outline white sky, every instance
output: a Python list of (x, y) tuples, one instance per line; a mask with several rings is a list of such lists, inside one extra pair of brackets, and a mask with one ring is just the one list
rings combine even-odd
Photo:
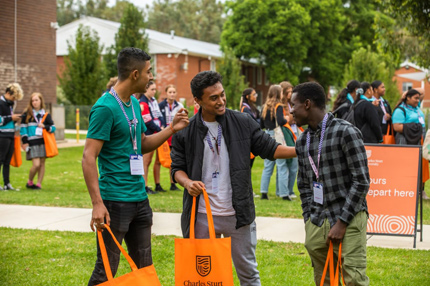
[[(152, 3), (156, 0), (128, 0), (128, 2), (130, 2), (134, 4), (136, 6), (140, 8), (145, 8), (146, 5), (152, 6)], [(116, 0), (109, 0), (109, 3), (112, 7), (116, 2)], [(219, 0), (216, 2), (224, 2), (227, 0)], [(176, 0), (179, 1), (181, 0)]]

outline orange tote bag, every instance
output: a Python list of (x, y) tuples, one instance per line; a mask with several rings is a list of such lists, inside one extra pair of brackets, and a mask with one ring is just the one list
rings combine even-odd
[(22, 163), (21, 147), (20, 142), (20, 136), (15, 136), (14, 139), (14, 152), (11, 159), (10, 164), (11, 166), (16, 167), (20, 167)]
[(336, 273), (334, 273), (334, 263), (333, 244), (330, 240), (330, 243), (326, 261), (325, 265), (320, 284), (320, 286), (324, 286), (325, 279), (328, 267), (330, 263), (330, 267), (329, 271), (330, 279), (330, 286), (338, 286), (339, 284), (339, 272), (342, 279), (343, 285), (346, 285), (344, 279), (342, 272), (341, 253), (342, 243), (339, 244), (338, 258), (338, 262), (336, 266)]
[(166, 168), (170, 168), (171, 166), (172, 161), (170, 155), (170, 148), (167, 141), (164, 142), (164, 143), (157, 148), (158, 156), (159, 160), (161, 165)]
[[(383, 135), (383, 144), (395, 144), (395, 138), (393, 128), (393, 124), (390, 124), (390, 126), (388, 126), (386, 135)], [(391, 133), (390, 135), (390, 131), (391, 129)]]
[(97, 233), (104, 266), (108, 281), (104, 282), (98, 285), (109, 286), (161, 286), (153, 264), (149, 266), (138, 269), (134, 262), (125, 250), (119, 243), (113, 234), (109, 226), (105, 225), (106, 229), (111, 235), (114, 241), (128, 262), (132, 270), (133, 271), (117, 278), (113, 278), (112, 272), (110, 266), (106, 249), (103, 239), (102, 233), (99, 229)]
[[(46, 154), (46, 157), (51, 158), (56, 156), (57, 154), (58, 156), (58, 150), (55, 138), (55, 134), (50, 132), (48, 132), (44, 127), (43, 132), (43, 136)], [(48, 113), (45, 113), (45, 114), (42, 119), (42, 122), (44, 122), (46, 117)]]
[(175, 239), (175, 285), (214, 285), (233, 286), (233, 277), (231, 251), (231, 238), (216, 238), (215, 233), (213, 220), (208, 195), (204, 189), (203, 194), (205, 200), (210, 238), (206, 239), (196, 239), (194, 230), (195, 224), (196, 197), (193, 197), (193, 204), (191, 213), (190, 230), (190, 239)]

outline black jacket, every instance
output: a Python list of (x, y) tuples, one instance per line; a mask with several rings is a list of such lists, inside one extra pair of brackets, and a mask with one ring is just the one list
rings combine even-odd
[[(376, 108), (380, 120), (382, 132), (383, 135), (386, 135), (388, 126), (390, 126), (391, 122), (392, 122), (391, 119), (386, 122), (388, 123), (383, 124), (382, 121), (384, 114), (384, 113), (380, 105), (379, 104)], [(384, 100), (383, 102), (385, 110), (388, 114), (392, 115), (392, 111), (388, 101)], [(382, 98), (381, 99), (382, 101)]]
[[(255, 210), (253, 192), (251, 180), (251, 172), (249, 155), (251, 151), (255, 155), (272, 160), (277, 147), (279, 144), (267, 134), (261, 130), (258, 124), (249, 116), (239, 112), (226, 109), (225, 114), (216, 118), (222, 128), (222, 132), (229, 154), (230, 173), (232, 189), (232, 201), (236, 214), (237, 221), (236, 228), (251, 224), (255, 219)], [(190, 119), (189, 126), (173, 135), (171, 156), (172, 160), (171, 169), (172, 178), (174, 178), (176, 172), (181, 170), (185, 172), (191, 180), (202, 181), (202, 172), (204, 149), (204, 139), (209, 129), (202, 122), (200, 109), (198, 113)], [(192, 205), (193, 199), (186, 189), (183, 196), (183, 210), (181, 218), (181, 225), (184, 238), (189, 236), (189, 231)], [(199, 199), (197, 197), (197, 213)]]
[[(383, 140), (381, 128), (381, 123), (380, 118), (378, 115), (377, 108), (369, 101), (362, 99), (353, 104), (357, 105), (354, 113), (355, 123), (356, 127), (360, 130), (363, 136), (363, 143), (381, 143)], [(365, 101), (359, 104), (357, 104), (361, 101)]]

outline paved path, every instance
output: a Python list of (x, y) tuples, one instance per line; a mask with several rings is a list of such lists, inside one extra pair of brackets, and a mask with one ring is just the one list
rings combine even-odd
[[(89, 225), (91, 217), (91, 209), (73, 208), (28, 206), (18, 205), (8, 205), (0, 204), (0, 227), (7, 227), (28, 229), (53, 230), (83, 232), (91, 232)], [(305, 236), (303, 220), (298, 219), (262, 217), (257, 217), (256, 221), (257, 225), (257, 233), (258, 239), (269, 240), (280, 242), (290, 242), (304, 243)], [(154, 213), (152, 232), (156, 235), (172, 235), (181, 236), (180, 223), (180, 214), (176, 213), (159, 213)], [(413, 249), (413, 237), (377, 236), (376, 235), (368, 238), (368, 246), (374, 246), (390, 248), (402, 248)], [(417, 239), (417, 249), (421, 249), (430, 250), (430, 225), (424, 225), (424, 238), (423, 242), (419, 242), (419, 233)]]

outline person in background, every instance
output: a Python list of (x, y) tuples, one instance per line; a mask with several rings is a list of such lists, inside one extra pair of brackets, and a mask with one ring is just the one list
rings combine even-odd
[[(56, 129), (54, 123), (50, 114), (45, 112), (45, 106), (43, 97), (41, 93), (36, 92), (31, 95), (28, 105), (22, 116), (22, 121), (20, 129), (20, 132), (24, 150), (26, 150), (26, 159), (32, 161), (32, 166), (29, 173), (29, 178), (26, 187), (30, 189), (41, 189), (41, 187), (45, 172), (45, 165), (46, 153), (42, 130), (45, 129), (50, 133), (54, 133)], [(38, 177), (37, 184), (32, 183), (37, 172)]]
[[(369, 285), (369, 279), (366, 274), (367, 264), (366, 245), (367, 241), (366, 232), (368, 213), (366, 197), (370, 184), (370, 179), (366, 152), (360, 131), (354, 126), (343, 120), (336, 118), (325, 110), (326, 96), (322, 86), (314, 82), (308, 82), (297, 85), (293, 90), (292, 101), (293, 108), (292, 112), (299, 126), (308, 125), (308, 129), (300, 136), (296, 143), (296, 149), (299, 165), (297, 184), (301, 198), (306, 237), (305, 246), (311, 259), (314, 272), (314, 279), (316, 286), (320, 284), (330, 242), (334, 245), (334, 266), (338, 259), (342, 259), (342, 266), (343, 274), (346, 285), (358, 285), (365, 286)], [(339, 243), (342, 243), (342, 257), (339, 257)], [(329, 285), (329, 275), (326, 276), (324, 285)]]
[(2, 168), (4, 187), (0, 187), (0, 190), (15, 190), (10, 183), (10, 163), (14, 150), (14, 145), (15, 123), (19, 123), (21, 119), (21, 115), (13, 113), (14, 105), (17, 100), (21, 100), (23, 97), (23, 92), (21, 86), (17, 83), (12, 83), (7, 85), (4, 95), (0, 97), (0, 168)]
[[(259, 95), (256, 92), (253, 88), (248, 88), (243, 91), (242, 96), (241, 105), (240, 109), (242, 113), (246, 113), (250, 115), (259, 125), (260, 123), (260, 113), (255, 104)], [(252, 154), (251, 157), (251, 168), (252, 168), (255, 158)]]
[[(165, 89), (167, 96), (159, 105), (160, 110), (164, 120), (164, 128), (169, 127), (176, 113), (184, 107), (180, 102), (176, 101), (177, 95), (177, 91), (175, 85), (168, 85)], [(154, 164), (154, 172), (160, 172), (161, 165), (158, 159)], [(179, 191), (179, 189), (173, 181), (170, 176), (171, 183), (170, 190), (173, 191)], [(168, 142), (170, 149), (171, 147), (171, 143), (172, 137), (169, 137)]]
[[(282, 89), (282, 102), (285, 106), (284, 110), (284, 114), (288, 117), (288, 123), (282, 128), (285, 136), (287, 146), (291, 146), (294, 147), (297, 139), (299, 135), (299, 129), (291, 112), (292, 108), (291, 103), (291, 99), (293, 87), (291, 83), (287, 81), (282, 81), (280, 85)], [(288, 186), (289, 197), (292, 199), (297, 197), (294, 192), (294, 187), (297, 175), (298, 167), (298, 163), (297, 158), (291, 158), (289, 159), (285, 159), (288, 173)]]
[(349, 111), (350, 107), (354, 102), (354, 98), (356, 97), (356, 91), (361, 85), (359, 81), (355, 80), (352, 80), (347, 83), (347, 87), (345, 88), (338, 94), (333, 106), (332, 113), (335, 117), (339, 118), (343, 118), (345, 114)]
[[(275, 128), (278, 126), (283, 126), (288, 122), (286, 117), (284, 115), (284, 108), (281, 101), (282, 88), (278, 85), (272, 85), (269, 89), (266, 102), (262, 111), (260, 125), (262, 129), (266, 129), (266, 133), (275, 139)], [(291, 201), (287, 185), (288, 171), (286, 161), (285, 159), (276, 159), (277, 172), (278, 192), (279, 195), (282, 199)], [(260, 189), (261, 195), (261, 199), (268, 199), (268, 191), (271, 177), (273, 173), (275, 162), (271, 160), (265, 159), (264, 162), (264, 167), (261, 179), (261, 184)]]
[(383, 139), (381, 128), (380, 119), (377, 112), (378, 107), (372, 104), (373, 93), (373, 89), (371, 85), (367, 82), (361, 83), (361, 88), (357, 89), (356, 92), (357, 96), (353, 105), (355, 109), (354, 110), (354, 114), (355, 124), (357, 128), (361, 131), (363, 138), (363, 143), (382, 143)]
[(385, 93), (386, 91), (384, 83), (378, 80), (376, 80), (371, 83), (374, 93), (374, 103), (376, 107), (377, 105), (378, 114), (381, 119), (380, 121), (381, 123), (381, 130), (383, 135), (387, 134), (387, 129), (392, 123), (391, 119), (392, 113), (392, 111), (390, 105), (388, 101), (384, 99)]
[(108, 82), (106, 86), (106, 91), (109, 91), (111, 88), (112, 87), (116, 84), (118, 80), (118, 76), (114, 76), (116, 77), (111, 77)]
[[(157, 91), (155, 81), (149, 81), (147, 91), (141, 96), (139, 101), (142, 113), (142, 117), (147, 128), (145, 132), (146, 135), (151, 135), (161, 131), (164, 125), (164, 120), (162, 115), (157, 101), (155, 97)], [(157, 169), (155, 166), (160, 164), (157, 151), (152, 151), (143, 155), (144, 167), (144, 178), (146, 183), (148, 184), (148, 170), (152, 160), (154, 153), (156, 153), (155, 163), (153, 170), (154, 180), (156, 185), (155, 190), (152, 189), (148, 186), (146, 186), (146, 192), (149, 194), (156, 194), (159, 192), (165, 192), (165, 190), (161, 187), (160, 182), (160, 168)]]

